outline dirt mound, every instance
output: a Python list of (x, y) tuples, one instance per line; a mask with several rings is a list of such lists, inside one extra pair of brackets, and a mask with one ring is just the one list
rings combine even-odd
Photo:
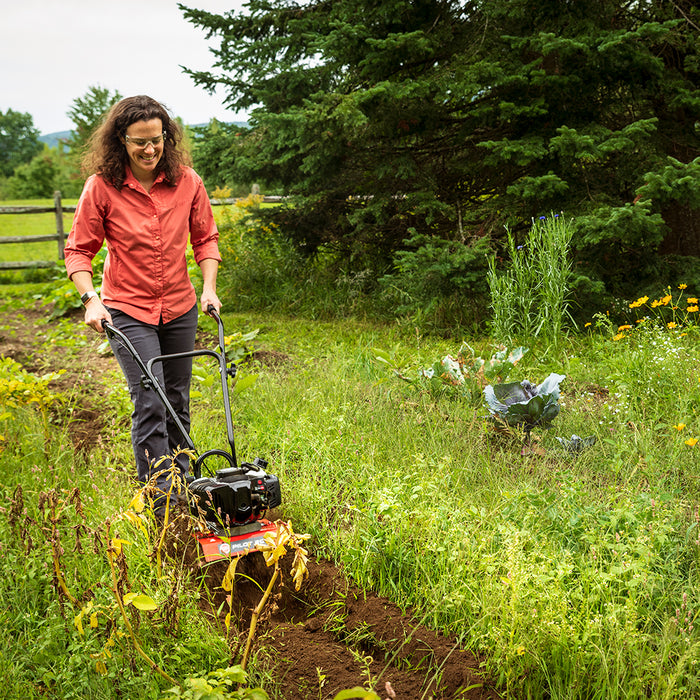
[[(479, 659), (470, 652), (459, 648), (456, 640), (432, 631), (386, 599), (352, 585), (340, 569), (328, 561), (311, 558), (309, 562), (309, 576), (299, 592), (295, 591), (289, 576), (284, 576), (282, 584), (258, 622), (256, 638), (273, 660), (274, 674), (279, 684), (277, 697), (286, 699), (311, 698), (332, 698), (341, 690), (359, 686), (372, 688), (383, 697), (387, 697), (386, 682), (400, 700), (494, 699), (499, 697), (481, 673)], [(251, 614), (271, 576), (261, 554), (255, 552), (239, 562), (231, 603), (232, 623), (241, 639), (245, 639), (250, 624)], [(206, 568), (206, 580), (216, 603), (227, 602), (220, 585), (228, 564), (216, 563)], [(288, 572), (292, 559), (283, 562), (282, 571)], [(225, 604), (220, 613), (224, 617), (229, 608)]]
[[(353, 585), (341, 568), (328, 561), (310, 556), (308, 564), (308, 577), (298, 592), (289, 576), (294, 552), (289, 552), (280, 563), (281, 579), (257, 621), (254, 650), (263, 649), (277, 688), (266, 688), (272, 697), (281, 700), (310, 698), (331, 699), (341, 690), (360, 686), (373, 689), (385, 699), (387, 682), (398, 700), (492, 700), (500, 697), (481, 671), (480, 659), (469, 651), (460, 648), (456, 639), (437, 633), (387, 599)], [(252, 615), (274, 572), (258, 551), (238, 560), (231, 597), (221, 586), (229, 564), (226, 560), (201, 566), (191, 518), (182, 509), (175, 513), (166, 539), (168, 556), (182, 564), (206, 587), (208, 595), (201, 598), (201, 606), (208, 615), (219, 617), (223, 629), (226, 614), (231, 613), (232, 664), (238, 663), (250, 626)]]

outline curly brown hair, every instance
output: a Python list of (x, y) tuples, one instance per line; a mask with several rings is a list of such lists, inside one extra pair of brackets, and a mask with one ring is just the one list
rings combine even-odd
[(112, 107), (106, 115), (103, 122), (93, 134), (88, 143), (88, 149), (83, 158), (83, 168), (86, 173), (97, 173), (118, 190), (122, 188), (126, 175), (126, 168), (129, 159), (123, 139), (128, 127), (135, 122), (156, 119), (161, 120), (165, 134), (163, 153), (156, 169), (156, 174), (164, 173), (166, 184), (175, 187), (183, 166), (190, 165), (189, 155), (181, 148), (182, 131), (177, 122), (171, 118), (166, 107), (149, 96), (139, 95), (122, 99)]

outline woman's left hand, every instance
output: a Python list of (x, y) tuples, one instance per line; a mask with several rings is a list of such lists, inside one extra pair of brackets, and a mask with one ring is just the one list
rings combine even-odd
[(209, 312), (209, 307), (213, 306), (217, 314), (219, 314), (222, 305), (216, 293), (214, 292), (208, 292), (204, 291), (201, 296), (201, 307), (203, 312), (208, 315), (212, 315)]
[(210, 315), (208, 310), (210, 306), (213, 306), (218, 314), (220, 313), (221, 303), (216, 293), (216, 282), (218, 267), (218, 261), (214, 259), (204, 259), (199, 263), (202, 272), (203, 280), (203, 289), (201, 297), (201, 306), (204, 313)]

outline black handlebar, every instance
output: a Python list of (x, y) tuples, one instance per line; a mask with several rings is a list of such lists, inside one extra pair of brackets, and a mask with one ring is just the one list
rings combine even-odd
[(101, 322), (108, 338), (117, 338), (134, 359), (142, 373), (142, 379), (149, 387), (154, 389), (185, 441), (187, 447), (195, 453), (199, 454), (188, 432), (183, 425), (153, 371), (153, 365), (158, 362), (162, 363), (171, 359), (200, 356), (210, 356), (218, 359), (221, 381), (228, 441), (230, 448), (230, 455), (220, 450), (209, 450), (198, 456), (193, 469), (196, 477), (201, 476), (201, 465), (208, 455), (219, 455), (227, 458), (232, 467), (237, 468), (235, 445), (228, 384), (228, 376), (236, 373), (228, 371), (225, 353), (224, 327), (220, 316), (213, 304), (208, 304), (207, 313), (217, 322), (219, 347), (218, 352), (205, 349), (173, 354), (157, 356), (151, 359), (146, 364), (140, 356), (126, 335), (105, 319)]

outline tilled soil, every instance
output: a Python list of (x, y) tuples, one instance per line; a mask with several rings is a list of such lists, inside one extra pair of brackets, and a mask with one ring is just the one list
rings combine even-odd
[[(403, 700), (483, 700), (500, 698), (480, 669), (480, 660), (468, 650), (460, 649), (455, 639), (438, 634), (385, 598), (355, 586), (334, 563), (310, 557), (309, 576), (298, 593), (288, 574), (291, 562), (283, 561), (281, 586), (267, 604), (257, 624), (254, 652), (264, 648), (266, 662), (276, 681), (270, 695), (282, 700), (331, 699), (341, 690), (360, 686), (373, 689), (382, 697)], [(76, 403), (70, 415), (56, 417), (68, 421), (76, 450), (88, 450), (100, 442), (103, 425), (99, 406), (92, 403), (104, 392), (109, 391), (109, 381), (114, 381), (115, 359), (98, 355), (97, 348), (104, 339), (85, 327), (79, 314), (74, 317), (76, 335), (86, 341), (72, 348), (70, 362), (66, 362), (66, 352), (45, 343), (50, 329), (45, 309), (35, 307), (18, 314), (0, 311), (0, 354), (18, 360), (27, 370), (42, 373), (65, 368), (60, 387), (73, 387)], [(255, 552), (240, 561), (230, 602), (221, 586), (227, 564), (215, 561), (194, 575), (203, 576), (211, 595), (203, 605), (207, 614), (225, 616), (231, 606), (233, 638), (244, 644), (253, 611), (272, 574), (261, 554)], [(235, 664), (241, 645), (233, 647), (231, 662)], [(274, 353), (275, 366), (282, 360), (279, 354)]]
[[(274, 668), (281, 698), (332, 698), (341, 690), (359, 686), (372, 688), (384, 698), (393, 697), (405, 700), (490, 699), (499, 698), (480, 669), (480, 660), (470, 652), (459, 648), (455, 639), (434, 632), (387, 599), (353, 585), (333, 562), (310, 558), (308, 578), (297, 593), (289, 574), (292, 554), (282, 561), (283, 581), (276, 594), (269, 602), (256, 627), (256, 644), (264, 646)], [(230, 602), (233, 621), (240, 638), (246, 638), (253, 610), (261, 598), (261, 588), (267, 585), (271, 575), (261, 554), (253, 553), (240, 562)], [(215, 593), (210, 610), (221, 607), (220, 616), (228, 612), (227, 595), (219, 588), (228, 564), (215, 562), (207, 567), (206, 575), (210, 590)]]

